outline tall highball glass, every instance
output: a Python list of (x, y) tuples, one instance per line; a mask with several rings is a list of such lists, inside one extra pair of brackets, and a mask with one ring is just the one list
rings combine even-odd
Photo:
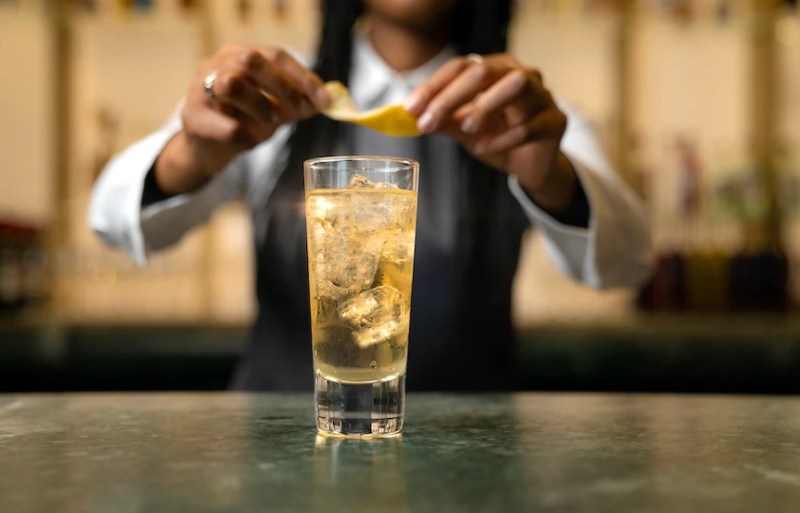
[(419, 165), (413, 160), (386, 157), (344, 156), (312, 159), (305, 162), (306, 213), (313, 357), (315, 380), (316, 425), (321, 434), (350, 437), (378, 437), (398, 435), (403, 427), (405, 384), (415, 239), (417, 192)]

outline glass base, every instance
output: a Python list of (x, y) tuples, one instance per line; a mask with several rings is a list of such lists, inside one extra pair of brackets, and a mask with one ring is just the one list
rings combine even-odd
[(315, 396), (316, 426), (321, 434), (331, 436), (362, 438), (389, 437), (399, 435), (403, 426), (405, 391), (405, 375), (379, 382), (355, 384), (333, 381), (318, 373), (315, 382)]

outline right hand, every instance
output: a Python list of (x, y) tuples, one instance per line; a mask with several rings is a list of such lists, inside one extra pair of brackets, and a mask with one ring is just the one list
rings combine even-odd
[[(187, 192), (199, 186), (221, 170), (240, 152), (252, 148), (270, 137), (281, 124), (309, 118), (328, 105), (330, 99), (320, 78), (314, 73), (300, 64), (284, 50), (271, 47), (261, 48), (227, 45), (202, 62), (187, 95), (181, 114), (183, 129), (163, 150), (156, 163), (156, 177), (160, 187), (166, 192), (175, 193)], [(212, 88), (215, 98), (209, 98), (204, 89), (204, 80), (211, 73), (217, 74)]]

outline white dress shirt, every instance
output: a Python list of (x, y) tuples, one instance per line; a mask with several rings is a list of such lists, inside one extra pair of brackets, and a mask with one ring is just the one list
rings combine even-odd
[[(217, 176), (199, 190), (179, 195), (143, 208), (141, 202), (144, 181), (156, 158), (170, 139), (182, 129), (180, 119), (176, 112), (162, 128), (129, 147), (108, 164), (93, 190), (89, 216), (90, 227), (106, 242), (128, 253), (141, 265), (145, 265), (149, 254), (174, 244), (192, 228), (206, 221), (220, 204), (233, 200), (246, 200), (253, 209), (268, 199), (277, 181), (281, 168), (280, 155), (293, 129), (292, 125), (281, 126), (270, 139), (237, 157)], [(586, 284), (597, 288), (637, 285), (649, 274), (651, 262), (650, 234), (644, 208), (636, 196), (617, 176), (588, 121), (566, 103), (559, 101), (559, 107), (567, 114), (568, 124), (560, 148), (574, 166), (590, 204), (591, 214), (589, 228), (578, 228), (559, 223), (531, 201), (513, 176), (508, 179), (508, 186), (534, 226), (542, 230), (547, 250), (561, 271)], [(446, 49), (428, 63), (413, 71), (400, 74), (389, 68), (375, 52), (365, 38), (356, 38), (349, 89), (355, 103), (361, 110), (391, 103), (402, 103), (411, 91), (454, 55), (453, 50)]]

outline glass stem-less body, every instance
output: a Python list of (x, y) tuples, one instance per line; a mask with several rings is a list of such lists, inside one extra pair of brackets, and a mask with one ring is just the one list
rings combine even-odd
[(318, 429), (324, 433), (348, 436), (384, 436), (398, 433), (402, 427), (404, 387), (408, 346), (416, 216), (416, 163), (399, 159), (386, 159), (375, 157), (345, 157), (313, 160), (306, 163), (306, 211), (309, 259), (309, 280)]
[[(412, 191), (374, 189), (319, 191), (311, 191), (306, 198), (312, 224), (308, 239), (311, 297), (312, 339), (316, 372), (341, 382), (356, 383), (379, 381), (405, 373), (410, 312), (415, 220), (413, 215), (416, 199)], [(397, 210), (397, 215), (386, 219), (386, 223), (360, 224), (359, 218), (388, 205)]]

